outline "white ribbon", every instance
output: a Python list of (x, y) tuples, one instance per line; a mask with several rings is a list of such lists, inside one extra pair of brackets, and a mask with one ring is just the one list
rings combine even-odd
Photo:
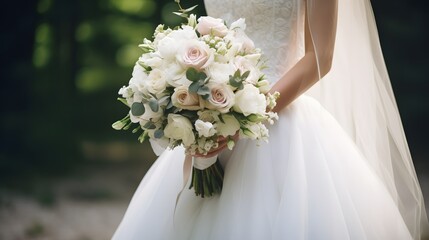
[(206, 169), (212, 165), (215, 164), (217, 159), (218, 155), (214, 155), (216, 156), (208, 157), (209, 158), (201, 157), (194, 157), (193, 167), (194, 167), (197, 169), (202, 170)]

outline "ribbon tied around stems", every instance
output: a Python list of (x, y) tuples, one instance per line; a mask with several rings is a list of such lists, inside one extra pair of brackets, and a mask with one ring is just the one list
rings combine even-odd
[[(197, 197), (199, 195), (204, 198), (204, 192), (209, 188), (211, 192), (205, 195), (211, 196), (214, 193), (219, 193), (222, 187), (223, 177), (223, 171), (222, 167), (218, 161), (218, 155), (210, 157), (194, 157), (190, 155), (186, 155), (183, 166), (183, 186), (181, 190), (178, 194), (176, 198), (174, 213), (175, 214), (179, 200), (181, 195), (185, 189), (192, 171), (192, 180), (191, 184), (189, 188), (195, 187)], [(205, 185), (202, 193), (197, 191), (196, 185), (198, 181), (203, 180), (207, 185), (207, 179), (212, 185), (208, 187)], [(198, 191), (202, 186), (199, 186)]]

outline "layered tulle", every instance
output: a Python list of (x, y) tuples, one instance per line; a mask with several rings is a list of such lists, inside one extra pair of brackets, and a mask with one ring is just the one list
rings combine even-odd
[(202, 199), (194, 194), (193, 190), (185, 189), (176, 206), (176, 198), (183, 185), (182, 169), (184, 158), (184, 150), (180, 148), (165, 151), (147, 173), (135, 194), (121, 224), (115, 234), (113, 239), (214, 239), (295, 239), (412, 239), (394, 201), (386, 188), (365, 160), (353, 141), (332, 116), (314, 99), (303, 95), (281, 112), (279, 121), (270, 128), (270, 143), (266, 143), (244, 140), (240, 140), (233, 152), (226, 152), (221, 157), (225, 170), (224, 188), (220, 196)]

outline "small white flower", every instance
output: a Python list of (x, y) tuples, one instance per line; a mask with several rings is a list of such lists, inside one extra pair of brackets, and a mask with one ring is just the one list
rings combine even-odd
[(199, 119), (195, 122), (195, 128), (197, 131), (200, 137), (204, 136), (205, 137), (210, 137), (216, 134), (216, 130), (214, 126), (211, 122), (205, 122)]

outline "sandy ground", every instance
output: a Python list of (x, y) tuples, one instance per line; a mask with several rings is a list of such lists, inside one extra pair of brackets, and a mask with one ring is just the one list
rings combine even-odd
[[(89, 169), (83, 175), (66, 177), (58, 180), (50, 180), (42, 192), (31, 196), (20, 193), (3, 192), (1, 196), (0, 209), (0, 240), (95, 240), (110, 239), (121, 219), (135, 189), (148, 166), (143, 164), (130, 164), (126, 166), (112, 166), (95, 170), (93, 167)], [(421, 184), (429, 207), (429, 175), (421, 176)]]

